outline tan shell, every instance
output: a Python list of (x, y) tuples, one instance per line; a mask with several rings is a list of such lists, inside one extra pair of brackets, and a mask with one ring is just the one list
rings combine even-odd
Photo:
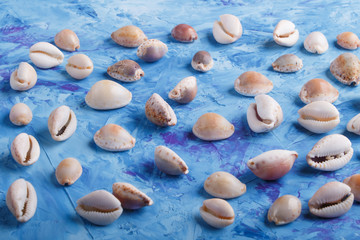
[(77, 159), (73, 158), (67, 158), (63, 160), (62, 160), (57, 167), (55, 172), (56, 178), (59, 184), (64, 185), (66, 186), (71, 185), (82, 175), (82, 167), (80, 163)]
[(300, 92), (299, 96), (302, 101), (306, 104), (317, 101), (326, 101), (332, 103), (336, 101), (339, 95), (339, 94), (338, 90), (325, 80), (320, 78), (316, 78), (311, 80), (310, 80), (306, 83), (303, 86)]
[(185, 162), (185, 161), (180, 158), (175, 152), (168, 148), (164, 146), (157, 146), (155, 150), (155, 155), (154, 157), (155, 163), (158, 169), (163, 172), (170, 175), (175, 175), (188, 174), (188, 167)]
[(192, 60), (191, 65), (193, 69), (202, 72), (206, 72), (212, 69), (214, 62), (209, 52), (205, 51), (199, 51), (193, 56)]
[(31, 110), (26, 104), (22, 103), (17, 103), (11, 108), (9, 116), (10, 121), (15, 125), (20, 126), (26, 125), (30, 123), (32, 119), (33, 115)]
[(144, 193), (139, 190), (134, 186), (128, 183), (118, 182), (117, 182), (112, 185), (113, 193), (113, 195), (120, 201), (123, 208), (125, 209), (129, 209), (133, 210), (152, 205), (153, 204), (153, 200)]
[(294, 72), (298, 71), (303, 67), (303, 63), (301, 59), (295, 55), (293, 54), (285, 54), (276, 59), (272, 64), (273, 69), (274, 71), (290, 73), (290, 72)]
[(141, 59), (146, 62), (154, 62), (159, 60), (167, 53), (168, 49), (167, 45), (159, 40), (155, 39), (150, 39), (145, 41), (138, 47), (137, 52), (137, 56)]
[(30, 47), (30, 51), (29, 56), (31, 60), (36, 66), (40, 68), (45, 69), (51, 68), (59, 65), (63, 62), (64, 56), (63, 54), (58, 48), (51, 44), (47, 42), (38, 42)]
[(267, 77), (260, 73), (253, 71), (247, 71), (242, 74), (235, 80), (234, 87), (237, 92), (242, 95), (247, 96), (255, 96), (261, 94), (265, 94), (269, 92), (273, 89), (273, 84)]
[(75, 51), (80, 48), (80, 43), (79, 39), (75, 33), (71, 30), (69, 29), (65, 29), (56, 34), (56, 35), (54, 40), (57, 47), (58, 47), (61, 49), (72, 52)]
[(227, 199), (234, 198), (238, 197), (242, 195), (246, 192), (246, 185), (244, 184), (233, 175), (229, 173), (221, 171), (212, 174), (205, 180), (204, 184), (204, 188), (206, 192), (215, 197)]
[(19, 65), (18, 69), (17, 69), (13, 72), (12, 73), (10, 79), (10, 85), (12, 89), (19, 91), (25, 91), (30, 89), (36, 84), (37, 80), (37, 74), (34, 68), (29, 64), (25, 62), (21, 62)]
[(234, 125), (232, 124), (226, 119), (222, 116), (216, 113), (206, 113), (199, 117), (199, 118), (194, 125), (192, 129), (193, 134), (199, 138), (206, 141), (210, 141), (221, 140), (226, 139), (232, 136), (235, 130)]
[(83, 79), (87, 77), (92, 73), (93, 69), (93, 63), (89, 57), (83, 54), (78, 54), (71, 56), (68, 60), (66, 67), (66, 70), (69, 75), (75, 79)]
[(327, 183), (320, 188), (318, 190), (311, 198), (308, 203), (309, 209), (311, 213), (317, 216), (325, 218), (331, 218), (338, 217), (344, 214), (349, 211), (352, 205), (354, 200), (354, 196), (351, 192), (351, 188), (345, 184), (340, 182), (331, 182)]
[(94, 137), (94, 141), (96, 145), (105, 150), (110, 151), (123, 151), (128, 150), (134, 147), (136, 142), (135, 138), (130, 135), (125, 129), (118, 125), (114, 124), (107, 124), (95, 133)]
[(234, 222), (235, 216), (234, 210), (228, 202), (222, 199), (214, 198), (212, 199), (208, 199), (203, 202), (203, 206), (201, 207), (200, 208), (200, 214), (204, 221), (214, 228), (222, 228), (226, 227), (230, 225)]
[(329, 47), (329, 45), (327, 39), (323, 33), (319, 32), (311, 32), (307, 37), (304, 42), (304, 48), (309, 52), (314, 53), (321, 54), (327, 51)]
[(358, 114), (352, 118), (348, 123), (347, 126), (347, 130), (350, 132), (352, 132), (358, 135), (360, 135), (360, 114)]
[(295, 220), (300, 216), (301, 212), (301, 206), (302, 208), (301, 202), (298, 198), (292, 195), (286, 195), (279, 197), (272, 205), (269, 210), (268, 213), (267, 217), (269, 222), (273, 222), (277, 225), (282, 225), (287, 224), (294, 221)]
[(173, 100), (179, 103), (188, 103), (192, 101), (195, 97), (197, 93), (197, 82), (195, 77), (194, 76), (190, 76), (183, 79), (176, 85), (174, 89), (169, 92), (168, 97)]
[(273, 33), (273, 37), (275, 42), (279, 45), (289, 47), (295, 45), (299, 38), (299, 32), (296, 28), (295, 30), (295, 25), (291, 21), (285, 20), (281, 20), (276, 26)]
[(40, 147), (38, 141), (32, 136), (25, 133), (20, 133), (20, 134), (16, 136), (11, 145), (11, 152), (12, 156), (16, 162), (24, 166), (28, 166), (33, 164), (39, 159), (40, 153)]
[(221, 21), (215, 21), (213, 27), (213, 35), (216, 41), (221, 44), (229, 44), (234, 42), (238, 40), (242, 35), (242, 26), (239, 19), (235, 16), (230, 14), (224, 14), (219, 17)]
[(63, 141), (69, 138), (73, 135), (76, 130), (77, 126), (77, 119), (75, 113), (67, 106), (64, 105), (59, 107), (52, 111), (48, 119), (48, 127), (51, 137), (56, 141)]
[(351, 32), (343, 32), (337, 36), (337, 44), (342, 47), (346, 49), (350, 49), (353, 50), (358, 48), (359, 46), (360, 48), (360, 40), (357, 35)]
[(351, 191), (354, 195), (354, 199), (357, 201), (360, 201), (360, 174), (355, 174), (345, 179), (344, 180), (343, 182), (348, 185), (351, 189)]
[(140, 46), (143, 42), (147, 40), (147, 37), (141, 29), (137, 27), (132, 25), (128, 25), (120, 28), (111, 34), (111, 38), (118, 44), (125, 47), (136, 47)]
[(340, 55), (333, 61), (332, 62), (330, 66), (330, 70), (333, 76), (339, 81), (344, 84), (349, 85), (358, 85), (360, 81), (360, 61), (356, 55), (347, 52)]
[(125, 82), (133, 82), (139, 80), (145, 75), (139, 64), (132, 60), (121, 60), (109, 67), (108, 66), (107, 72), (110, 76), (118, 80)]
[(148, 120), (157, 125), (163, 127), (176, 125), (177, 121), (177, 118), (173, 110), (169, 104), (159, 95), (155, 92), (147, 101), (145, 107), (145, 113)]

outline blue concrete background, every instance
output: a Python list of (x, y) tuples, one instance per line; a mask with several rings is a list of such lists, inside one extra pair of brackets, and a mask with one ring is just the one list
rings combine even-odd
[[(359, 156), (360, 137), (346, 131), (346, 123), (360, 111), (359, 87), (342, 86), (331, 74), (329, 68), (331, 61), (340, 54), (348, 51), (336, 46), (336, 35), (344, 31), (352, 31), (359, 35), (360, 3), (355, 1), (281, 1), (162, 1), (158, 0), (146, 1), (39, 1), (0, 1), (0, 177), (0, 239), (134, 239), (274, 239), (278, 238), (321, 239), (358, 238), (360, 234), (360, 206), (356, 202), (346, 215), (335, 219), (321, 219), (309, 214), (307, 203), (316, 190), (326, 182), (342, 179), (360, 171)], [(326, 134), (319, 135), (308, 132), (297, 123), (297, 112), (303, 105), (298, 96), (302, 84), (313, 78), (324, 78), (340, 91), (340, 98), (334, 103), (340, 112), (341, 122), (331, 133), (343, 133), (352, 141), (355, 152), (353, 158), (343, 169), (327, 173), (311, 169), (304, 158), (315, 143)], [(66, 60), (75, 53), (64, 52), (65, 60), (60, 66), (47, 70), (37, 69), (38, 81), (35, 87), (25, 92), (17, 92), (11, 89), (9, 83), (10, 73), (23, 61), (31, 63), (28, 55), (30, 46), (39, 41), (53, 42), (54, 35), (65, 27), (77, 32), (81, 46), (78, 52), (88, 55), (94, 61), (94, 71), (88, 78), (78, 81), (71, 78), (65, 71)], [(90, 224), (77, 215), (74, 209), (79, 198), (97, 189), (111, 190), (112, 184), (117, 181), (130, 182), (154, 199), (154, 205), (135, 211), (125, 211), (119, 219), (109, 226), (101, 227)], [(251, 70), (258, 71), (274, 82), (274, 90), (268, 94), (278, 101), (284, 111), (284, 121), (275, 131), (258, 135), (250, 131), (246, 121), (246, 108), (255, 99), (237, 94), (233, 87), (235, 79), (242, 73)], [(203, 182), (212, 173), (219, 170), (228, 171), (247, 184), (247, 194), (229, 201), (235, 211), (236, 217), (233, 225), (221, 230), (211, 228), (199, 217), (199, 208), (204, 200), (211, 197), (203, 190)], [(107, 67), (122, 59), (136, 60), (145, 72), (145, 77), (136, 83), (120, 83), (132, 92), (133, 98), (129, 105), (120, 109), (108, 111), (95, 111), (85, 104), (84, 97), (94, 83), (103, 79), (111, 79), (106, 73)], [(149, 38), (159, 39), (168, 45), (169, 53), (157, 63), (145, 63), (137, 58), (135, 49), (123, 48), (112, 41), (110, 34), (118, 28), (131, 24), (139, 26)], [(265, 151), (278, 148), (298, 151), (299, 156), (290, 172), (278, 181), (263, 181), (254, 176), (246, 165), (247, 160)], [(8, 187), (17, 178), (24, 178), (32, 183), (38, 194), (38, 206), (35, 216), (27, 223), (18, 223), (6, 207), (5, 198)], [(221, 114), (236, 126), (234, 135), (225, 141), (205, 142), (197, 139), (190, 131), (199, 116), (210, 111)], [(107, 123), (116, 123), (128, 130), (137, 140), (135, 147), (129, 151), (118, 153), (107, 152), (97, 147), (92, 139), (95, 132)], [(62, 104), (70, 105), (78, 119), (78, 128), (74, 135), (64, 143), (52, 140), (47, 128), (47, 120), (51, 111)], [(276, 198), (285, 194), (292, 194), (300, 198), (302, 205), (302, 215), (294, 222), (285, 226), (276, 226), (267, 222), (266, 217), (269, 207)], [(146, 119), (144, 111), (145, 101), (156, 91), (173, 107), (179, 122), (175, 127), (161, 128), (153, 125)], [(32, 166), (22, 167), (13, 160), (10, 153), (11, 141), (23, 131), (36, 137), (41, 147), (40, 159)], [(157, 169), (153, 160), (154, 150), (157, 145), (166, 145), (179, 154), (189, 166), (189, 174), (177, 177), (166, 176)], [(217, 44), (211, 35), (213, 22), (226, 12), (239, 17), (244, 30), (243, 36), (235, 43), (228, 45)], [(60, 161), (67, 157), (76, 157), (84, 167), (82, 177), (73, 186), (63, 187), (57, 183), (54, 172)], [(178, 104), (167, 98), (168, 92), (183, 78), (192, 75), (197, 77), (199, 91), (194, 101), (186, 105)], [(291, 49), (274, 44), (271, 33), (280, 19), (288, 19), (295, 23), (300, 33), (300, 40)], [(303, 60), (304, 66), (301, 71), (291, 74), (284, 74), (272, 71), (271, 64), (277, 57), (292, 52)], [(17, 102), (26, 103), (33, 111), (34, 118), (27, 127), (15, 127), (8, 119), (9, 110)], [(323, 55), (309, 54), (303, 47), (304, 40), (311, 31), (321, 31), (329, 41), (329, 50)], [(191, 44), (178, 43), (171, 38), (170, 31), (178, 23), (188, 23), (196, 29), (199, 39)], [(214, 68), (208, 73), (195, 72), (190, 65), (192, 57), (199, 50), (209, 51), (214, 59)], [(358, 49), (353, 52), (360, 57)]]

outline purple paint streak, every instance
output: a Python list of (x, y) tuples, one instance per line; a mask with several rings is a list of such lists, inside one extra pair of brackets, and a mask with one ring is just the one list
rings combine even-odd
[(74, 92), (78, 90), (80, 88), (76, 85), (72, 84), (65, 84), (61, 86), (60, 87), (60, 88), (66, 90)]
[(175, 133), (171, 132), (167, 132), (163, 133), (160, 133), (161, 136), (166, 144), (167, 145), (175, 145), (186, 146), (187, 144), (187, 133), (185, 133), (181, 136), (180, 136)]
[(15, 33), (24, 31), (26, 29), (30, 27), (27, 26), (5, 26), (1, 28), (0, 27), (0, 31), (3, 35), (7, 35)]
[(265, 193), (270, 200), (270, 202), (274, 202), (279, 196), (280, 191), (278, 190), (281, 189), (281, 184), (280, 184), (276, 182), (265, 182), (263, 183), (258, 183), (255, 189), (263, 193)]

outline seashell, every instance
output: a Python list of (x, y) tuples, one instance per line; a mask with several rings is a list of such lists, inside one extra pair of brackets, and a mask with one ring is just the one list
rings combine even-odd
[(251, 130), (257, 133), (268, 132), (278, 127), (282, 123), (283, 119), (283, 113), (280, 105), (271, 97), (267, 95), (262, 94), (255, 96), (255, 103), (251, 103), (247, 111), (247, 121), (249, 126)]
[(185, 24), (179, 24), (172, 29), (171, 34), (174, 39), (180, 42), (192, 42), (196, 40), (197, 40), (198, 36), (194, 28), (189, 25)]
[(39, 158), (40, 154), (40, 147), (38, 141), (32, 136), (25, 133), (20, 133), (20, 134), (16, 136), (11, 145), (11, 152), (12, 156), (16, 162), (20, 164), (20, 165), (27, 166), (34, 164)]
[(229, 173), (221, 171), (219, 171), (212, 174), (205, 180), (204, 187), (205, 191), (209, 194), (215, 197), (227, 199), (234, 198), (238, 197), (242, 195), (246, 192), (246, 185), (244, 184), (240, 181), (233, 175)]
[(349, 85), (353, 85), (355, 86), (359, 84), (360, 78), (360, 61), (357, 56), (351, 53), (344, 53), (340, 55), (333, 61), (332, 62), (330, 66), (330, 70), (333, 76), (339, 81), (344, 84)]
[(112, 185), (113, 193), (113, 195), (120, 201), (123, 208), (125, 209), (129, 209), (133, 210), (152, 205), (153, 204), (153, 200), (144, 193), (139, 190), (134, 186), (128, 183), (118, 182), (117, 182)]
[(201, 72), (206, 72), (210, 70), (213, 66), (214, 63), (212, 58), (210, 54), (206, 51), (198, 51), (193, 57), (191, 64), (191, 65), (193, 68), (194, 69)]
[(298, 198), (292, 195), (286, 195), (279, 197), (272, 205), (269, 210), (268, 213), (267, 217), (269, 222), (273, 222), (277, 225), (282, 225), (287, 224), (294, 221), (295, 220), (300, 216), (301, 212), (301, 206), (302, 208), (301, 202)]
[(226, 139), (232, 136), (235, 130), (233, 124), (232, 124), (226, 119), (222, 116), (216, 113), (206, 113), (199, 117), (199, 118), (194, 125), (192, 129), (193, 134), (199, 138), (206, 141), (210, 141), (221, 140)]
[(311, 80), (310, 80), (306, 83), (303, 86), (300, 92), (299, 96), (302, 101), (306, 104), (317, 101), (326, 101), (332, 103), (336, 101), (339, 95), (339, 94), (338, 90), (325, 80), (320, 78), (316, 78)]
[(98, 225), (106, 225), (110, 224), (120, 217), (123, 211), (120, 201), (116, 197), (110, 193), (104, 190), (97, 190), (77, 200), (77, 206), (75, 210), (79, 215), (87, 220), (92, 223)]
[(353, 153), (353, 149), (352, 149), (350, 140), (346, 137), (340, 134), (333, 134), (324, 137), (317, 142), (309, 153), (306, 157), (307, 163), (312, 167), (324, 171), (334, 171), (339, 169), (345, 166), (349, 162), (352, 157)]
[(59, 107), (52, 111), (48, 119), (48, 127), (51, 137), (56, 141), (63, 141), (71, 137), (75, 131), (77, 127), (77, 119), (75, 113), (67, 106), (63, 105)]
[(190, 76), (183, 79), (176, 85), (174, 89), (169, 92), (168, 97), (173, 100), (179, 103), (188, 103), (192, 101), (195, 97), (197, 93), (197, 82), (195, 77), (194, 76)]
[(242, 95), (247, 96), (255, 96), (261, 94), (265, 94), (269, 92), (273, 89), (273, 83), (266, 77), (260, 73), (253, 71), (247, 71), (242, 74), (235, 80), (234, 87), (237, 92)]
[(168, 49), (167, 45), (159, 40), (155, 39), (149, 39), (144, 42), (138, 47), (137, 52), (137, 56), (141, 59), (146, 62), (154, 62), (159, 60), (167, 53)]
[(273, 37), (275, 42), (279, 45), (289, 47), (295, 45), (299, 38), (299, 32), (296, 28), (295, 30), (295, 25), (291, 21), (285, 20), (281, 20), (276, 26), (273, 33)]
[(317, 191), (308, 202), (309, 209), (311, 213), (317, 216), (325, 218), (333, 218), (338, 217), (344, 214), (349, 211), (352, 205), (354, 200), (354, 196), (351, 192), (351, 188), (343, 183), (334, 181), (327, 183), (317, 190)]
[(93, 63), (89, 57), (83, 54), (78, 54), (71, 56), (68, 60), (66, 67), (66, 70), (69, 75), (75, 79), (83, 79), (90, 75), (92, 73), (93, 69)]
[(111, 34), (111, 38), (118, 44), (124, 47), (136, 47), (140, 46), (143, 42), (147, 40), (147, 37), (141, 29), (135, 26), (131, 25), (127, 26), (125, 26), (120, 28)]
[(31, 110), (26, 104), (22, 103), (17, 103), (11, 108), (9, 116), (10, 121), (15, 125), (20, 126), (29, 124), (31, 122), (33, 115)]
[(107, 124), (95, 133), (94, 137), (94, 141), (96, 145), (105, 150), (110, 151), (123, 151), (128, 150), (134, 147), (136, 142), (136, 139), (129, 134), (125, 129), (118, 125), (114, 124)]
[(165, 127), (166, 126), (172, 126), (176, 125), (177, 121), (177, 118), (173, 110), (169, 104), (159, 95), (155, 92), (147, 101), (145, 107), (145, 113), (148, 120), (155, 124), (159, 126)]
[(25, 62), (21, 62), (19, 65), (18, 69), (17, 69), (13, 72), (12, 73), (10, 79), (10, 85), (13, 90), (22, 91), (28, 90), (30, 89), (36, 84), (37, 80), (37, 74), (34, 68), (29, 64)]
[(347, 130), (350, 132), (352, 132), (358, 135), (360, 135), (360, 114), (358, 114), (350, 120), (347, 125)]
[(73, 158), (67, 158), (63, 160), (62, 160), (57, 167), (55, 172), (56, 178), (59, 184), (64, 185), (66, 186), (71, 185), (82, 175), (82, 167), (80, 163), (77, 159)]
[(230, 14), (225, 14), (220, 16), (220, 21), (215, 21), (213, 27), (213, 35), (216, 41), (221, 44), (229, 44), (234, 42), (238, 40), (242, 35), (242, 26), (239, 19), (235, 16)]
[(286, 72), (286, 73), (299, 71), (303, 66), (302, 60), (300, 58), (293, 54), (285, 54), (276, 59), (272, 64), (273, 70), (275, 71), (282, 72)]
[(61, 49), (71, 52), (75, 51), (80, 48), (80, 43), (79, 39), (75, 33), (71, 30), (69, 29), (65, 29), (56, 34), (56, 35), (54, 40), (57, 47), (58, 47)]
[(175, 152), (168, 148), (164, 146), (157, 146), (155, 150), (155, 163), (158, 169), (163, 172), (170, 175), (175, 175), (188, 174), (188, 167), (185, 162), (185, 161), (180, 158)]
[(298, 113), (300, 116), (298, 119), (299, 124), (308, 130), (315, 133), (325, 133), (331, 130), (337, 126), (340, 122), (339, 113), (335, 106), (330, 103), (326, 101), (316, 101), (307, 105), (299, 110)]
[(359, 46), (360, 48), (360, 40), (357, 35), (351, 32), (343, 32), (337, 36), (337, 44), (342, 47), (346, 49), (350, 49), (353, 50), (358, 48)]
[(102, 80), (95, 83), (85, 97), (85, 101), (89, 107), (98, 110), (107, 110), (120, 108), (126, 106), (132, 100), (132, 96), (131, 92), (119, 84), (113, 81), (107, 80)]
[(319, 32), (315, 31), (317, 32), (313, 32), (308, 35), (304, 42), (304, 47), (308, 52), (313, 53), (321, 54), (327, 51), (329, 47), (328, 41), (323, 33)]
[(282, 150), (272, 150), (263, 153), (252, 159), (247, 162), (247, 165), (252, 172), (258, 177), (264, 180), (275, 180), (280, 178), (290, 171), (294, 163), (298, 156), (298, 153), (294, 151)]
[(51, 44), (47, 42), (38, 42), (30, 47), (30, 51), (29, 56), (31, 60), (37, 67), (45, 69), (51, 68), (59, 65), (63, 62), (64, 56), (63, 54), (58, 48)]
[(126, 82), (133, 82), (139, 80), (145, 75), (139, 64), (134, 61), (130, 60), (123, 60), (116, 63), (109, 67), (108, 66), (107, 72), (110, 76), (118, 80)]
[(234, 222), (235, 216), (234, 210), (228, 202), (222, 199), (216, 198), (212, 198), (214, 199), (208, 199), (204, 201), (203, 200), (203, 205), (200, 209), (200, 214), (204, 221), (208, 224), (215, 228), (222, 228), (226, 227), (230, 225)]
[(355, 174), (345, 179), (344, 180), (343, 182), (348, 185), (351, 189), (351, 191), (354, 195), (354, 199), (357, 201), (360, 201), (360, 174)]
[(37, 205), (37, 195), (35, 189), (31, 183), (20, 178), (13, 182), (10, 186), (7, 192), (6, 199), (6, 204), (11, 213), (16, 217), (17, 221), (22, 222), (26, 222), (30, 220), (34, 215), (36, 211)]

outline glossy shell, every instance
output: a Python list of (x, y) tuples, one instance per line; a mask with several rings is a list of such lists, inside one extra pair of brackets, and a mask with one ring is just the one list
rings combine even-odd
[(12, 156), (16, 162), (20, 164), (20, 165), (27, 166), (34, 164), (39, 158), (40, 154), (40, 147), (38, 141), (32, 136), (25, 133), (20, 133), (20, 134), (16, 136), (11, 145), (11, 152)]
[(332, 103), (336, 101), (339, 95), (339, 93), (337, 89), (330, 84), (330, 83), (323, 79), (317, 78), (311, 80), (304, 84), (300, 92), (299, 96), (302, 101), (306, 104), (317, 101), (326, 101)]
[(348, 185), (351, 189), (351, 191), (354, 195), (354, 199), (357, 201), (360, 201), (360, 174), (355, 174), (345, 179), (344, 180), (343, 182)]
[(172, 29), (171, 34), (174, 39), (180, 42), (192, 42), (196, 40), (197, 40), (198, 36), (194, 28), (189, 25), (185, 24), (179, 24)]
[(235, 16), (230, 14), (224, 14), (219, 17), (221, 21), (215, 21), (213, 27), (213, 35), (216, 41), (221, 44), (229, 44), (234, 42), (239, 39), (242, 35), (242, 26), (239, 19)]
[(194, 69), (201, 72), (206, 72), (210, 70), (213, 67), (214, 63), (212, 58), (210, 54), (206, 51), (198, 51), (193, 57), (191, 64), (191, 65), (193, 68)]
[(222, 228), (226, 227), (230, 225), (234, 222), (235, 216), (234, 210), (228, 202), (222, 199), (214, 198), (212, 199), (208, 199), (203, 202), (203, 206), (201, 207), (200, 208), (200, 214), (204, 221), (214, 228)]
[(265, 94), (269, 92), (273, 89), (273, 84), (267, 77), (260, 73), (253, 71), (247, 71), (240, 75), (235, 81), (234, 85), (234, 89), (240, 94), (246, 96), (255, 96), (261, 94)]
[(169, 92), (168, 97), (173, 100), (179, 103), (183, 103), (183, 104), (191, 102), (195, 97), (197, 93), (197, 81), (195, 77), (194, 76), (190, 76), (183, 79), (176, 85), (174, 89)]
[(246, 192), (246, 185), (244, 184), (233, 175), (229, 173), (221, 171), (212, 174), (205, 180), (204, 184), (204, 188), (207, 193), (215, 197), (227, 199), (234, 198), (238, 197), (242, 195)]
[(75, 113), (67, 106), (64, 105), (59, 107), (52, 111), (48, 119), (48, 127), (51, 137), (56, 141), (63, 141), (69, 138), (73, 135), (76, 130), (77, 126), (77, 119)]
[(299, 32), (295, 27), (294, 23), (290, 21), (286, 20), (281, 20), (276, 26), (273, 33), (273, 38), (275, 42), (279, 45), (289, 47), (295, 45), (299, 38)]
[(128, 150), (134, 147), (136, 142), (135, 138), (130, 135), (125, 129), (118, 125), (114, 124), (107, 124), (95, 133), (94, 137), (94, 141), (96, 145), (105, 150), (110, 151), (123, 151)]
[(57, 167), (55, 173), (56, 178), (59, 184), (67, 186), (68, 185), (72, 185), (82, 174), (82, 167), (80, 163), (77, 159), (73, 158), (67, 158), (63, 160), (62, 160)]
[(138, 47), (137, 52), (137, 56), (141, 59), (146, 62), (154, 62), (159, 60), (167, 53), (168, 49), (167, 45), (159, 40), (155, 39), (149, 39), (144, 42)]
[(337, 36), (337, 44), (342, 47), (346, 49), (350, 49), (353, 50), (358, 48), (359, 46), (360, 48), (360, 40), (357, 35), (351, 32), (343, 32)]
[(175, 152), (168, 148), (164, 146), (157, 146), (155, 150), (154, 158), (155, 162), (156, 165), (159, 170), (167, 174), (172, 175), (177, 175), (186, 174), (190, 171), (188, 171), (188, 167), (185, 162), (185, 161), (180, 158)]
[(60, 48), (61, 49), (72, 52), (75, 51), (80, 48), (80, 43), (79, 39), (75, 33), (71, 30), (69, 29), (65, 29), (56, 34), (56, 35), (54, 39), (56, 46)]
[(347, 126), (347, 130), (350, 132), (352, 132), (358, 135), (360, 135), (360, 114), (358, 114), (352, 118), (348, 123)]
[(118, 44), (125, 47), (136, 47), (140, 46), (143, 42), (147, 40), (147, 37), (141, 29), (137, 27), (132, 25), (128, 25), (120, 28), (111, 34), (111, 38)]
[(285, 54), (276, 59), (272, 64), (272, 66), (274, 71), (290, 73), (291, 72), (295, 72), (300, 70), (303, 66), (302, 60), (300, 58), (293, 54)]
[(108, 66), (107, 72), (110, 76), (118, 80), (125, 82), (133, 82), (139, 80), (145, 75), (139, 64), (132, 60), (122, 60), (118, 62), (109, 67)]
[(37, 74), (34, 68), (29, 64), (25, 62), (21, 62), (18, 68), (13, 72), (12, 73), (10, 79), (10, 85), (13, 90), (21, 91), (25, 91), (31, 89), (36, 84), (37, 80)]
[(59, 65), (63, 62), (64, 56), (63, 54), (58, 48), (51, 44), (47, 42), (38, 42), (30, 47), (30, 51), (29, 56), (31, 60), (37, 67), (45, 69), (51, 68)]
[(309, 52), (314, 53), (321, 54), (327, 51), (329, 47), (329, 45), (325, 35), (320, 32), (311, 32), (307, 37), (304, 42), (304, 48)]
[(26, 125), (30, 123), (32, 119), (33, 115), (31, 110), (26, 104), (22, 103), (17, 103), (11, 108), (9, 116), (10, 121), (15, 125), (20, 126)]
[(163, 127), (176, 125), (177, 121), (177, 118), (173, 110), (169, 104), (159, 95), (155, 92), (147, 101), (145, 107), (145, 113), (148, 120), (157, 125)]
[(123, 208), (125, 209), (129, 209), (133, 210), (152, 205), (153, 204), (153, 200), (144, 193), (139, 190), (134, 186), (128, 183), (118, 182), (117, 182), (112, 185), (113, 193), (113, 195), (120, 201)]
[(290, 195), (286, 195), (279, 197), (272, 205), (269, 210), (268, 213), (267, 217), (269, 222), (273, 222), (277, 225), (282, 225), (287, 224), (294, 221), (295, 220), (300, 216), (301, 212), (301, 206), (302, 208), (301, 202), (297, 197)]
[(87, 77), (92, 73), (93, 69), (93, 63), (89, 57), (83, 54), (78, 54), (71, 56), (68, 60), (66, 67), (65, 67), (68, 74), (75, 79), (83, 79)]
[(330, 70), (333, 76), (339, 81), (344, 84), (349, 85), (358, 85), (360, 80), (360, 61), (357, 56), (351, 53), (344, 53), (340, 55), (333, 61), (332, 62), (330, 66)]

